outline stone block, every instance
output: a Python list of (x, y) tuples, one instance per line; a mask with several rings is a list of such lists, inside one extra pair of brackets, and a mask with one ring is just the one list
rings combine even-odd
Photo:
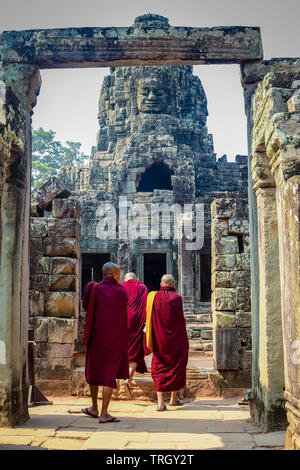
[(78, 294), (74, 292), (48, 292), (45, 296), (45, 315), (49, 316), (68, 317), (73, 317), (76, 315), (78, 308)]
[(62, 274), (62, 275), (58, 274), (60, 275), (50, 275), (49, 278), (49, 290), (52, 291), (76, 291), (77, 283), (78, 285), (78, 280), (76, 275), (66, 275)]
[(36, 200), (40, 207), (44, 209), (48, 209), (51, 205), (54, 198), (59, 196), (65, 198), (71, 195), (71, 192), (64, 182), (55, 176), (53, 176), (47, 180), (37, 192), (36, 195)]
[(80, 225), (78, 220), (70, 218), (71, 219), (57, 219), (53, 218), (49, 219), (48, 226), (48, 233), (49, 237), (71, 237), (80, 238)]
[(240, 327), (251, 328), (251, 312), (236, 311), (236, 326)]
[(219, 239), (216, 239), (212, 240), (212, 256), (219, 255), (225, 255), (238, 254), (239, 252), (238, 241), (236, 236), (226, 236), (228, 237), (223, 237)]
[(39, 237), (45, 237), (47, 236), (48, 228), (48, 219), (44, 217), (31, 217), (30, 226), (30, 237), (34, 238)]
[(52, 217), (61, 219), (70, 218), (79, 219), (80, 217), (80, 210), (81, 210), (79, 202), (76, 201), (71, 199), (64, 199), (60, 198), (62, 199), (54, 199), (52, 205)]
[(243, 346), (240, 351), (239, 362), (239, 368), (242, 369), (252, 369), (252, 351), (250, 350), (246, 350)]
[(252, 332), (251, 328), (248, 328), (242, 327), (240, 328), (239, 329), (238, 327), (241, 346), (244, 346), (246, 350), (251, 350), (252, 348)]
[(49, 276), (46, 274), (38, 274), (36, 275), (32, 275), (30, 276), (29, 287), (30, 290), (34, 290), (42, 292), (47, 292), (49, 288)]
[(74, 351), (74, 343), (56, 343), (38, 342), (35, 349), (35, 353), (36, 357), (41, 358), (45, 357), (48, 358), (72, 358)]
[(239, 365), (239, 357), (240, 341), (239, 332), (237, 328), (230, 329), (220, 328), (216, 328), (213, 333), (214, 341), (214, 357), (215, 365), (216, 369), (225, 370), (231, 369), (233, 370), (238, 369)]
[(217, 271), (223, 271), (242, 270), (242, 262), (241, 255), (239, 254), (231, 254), (227, 255), (218, 255), (212, 256), (212, 272)]
[(228, 219), (232, 217), (233, 217), (236, 212), (236, 203), (234, 199), (230, 198), (222, 198), (220, 199), (216, 199), (212, 202), (211, 207), (212, 218), (223, 219)]
[(250, 311), (251, 307), (250, 302), (251, 297), (250, 290), (250, 286), (246, 287), (237, 287), (236, 290), (236, 309), (239, 310)]
[(221, 287), (230, 288), (231, 286), (231, 273), (228, 271), (214, 271), (212, 275), (212, 285), (211, 287), (213, 291), (216, 287)]
[(42, 238), (40, 237), (38, 238), (31, 238), (29, 243), (30, 257), (30, 273), (33, 274), (39, 274), (40, 268), (37, 268), (36, 266), (39, 260), (39, 259), (43, 257), (43, 251)]
[(212, 340), (212, 329), (202, 329), (201, 332), (201, 338), (204, 340)]
[(32, 290), (30, 291), (29, 292), (29, 314), (32, 316), (39, 315), (43, 315), (44, 311), (44, 293), (36, 290)]
[(234, 328), (236, 325), (236, 318), (234, 314), (228, 312), (224, 312), (216, 311), (213, 314), (213, 324), (214, 328)]
[(72, 371), (74, 367), (74, 357), (69, 357), (39, 358), (35, 357), (35, 372), (36, 376), (40, 379), (64, 379), (71, 378)]
[(67, 256), (79, 258), (80, 250), (79, 242), (76, 238), (62, 237), (54, 237), (50, 238), (43, 238), (43, 251), (44, 255), (49, 256)]
[(44, 210), (39, 207), (38, 203), (31, 203), (30, 212), (30, 216), (33, 217), (43, 217), (44, 215)]
[(226, 219), (212, 219), (211, 226), (211, 235), (212, 239), (221, 239), (219, 238), (224, 237), (228, 236), (228, 220)]
[(212, 298), (212, 307), (213, 311), (219, 310), (220, 311), (234, 311), (236, 308), (236, 294), (235, 289), (229, 288), (217, 288), (213, 291)]
[(251, 285), (250, 272), (248, 271), (232, 271), (230, 274), (230, 281), (231, 287), (247, 287)]
[(35, 317), (35, 342), (61, 343), (74, 343), (75, 336), (75, 332), (76, 324), (75, 319), (48, 317), (50, 318), (40, 317)]
[(49, 272), (51, 275), (66, 274), (79, 274), (79, 260), (73, 258), (65, 257), (52, 257), (48, 259), (50, 259)]
[(244, 219), (238, 219), (234, 217), (234, 218), (229, 219), (229, 226), (228, 224), (229, 231), (230, 233), (243, 234), (241, 235), (249, 234), (249, 224), (248, 220)]

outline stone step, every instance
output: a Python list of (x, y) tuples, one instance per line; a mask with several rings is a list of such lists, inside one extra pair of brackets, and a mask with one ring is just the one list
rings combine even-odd
[(205, 314), (197, 314), (196, 316), (196, 320), (202, 323), (211, 323), (212, 321), (212, 315), (211, 313), (207, 313)]
[[(203, 372), (195, 368), (187, 369), (186, 380), (186, 387), (178, 395), (196, 399), (206, 397), (222, 397), (222, 385), (218, 375), (213, 371), (203, 369)], [(156, 400), (157, 397), (153, 382), (149, 372), (145, 374), (136, 374), (132, 386), (132, 395), (133, 400)], [(88, 396), (90, 395), (90, 390), (88, 385), (85, 380), (84, 373), (84, 368), (80, 367), (74, 369), (72, 376), (72, 394)], [(124, 381), (120, 379), (119, 384), (119, 390), (114, 390), (113, 395), (113, 399), (126, 400), (125, 390), (123, 385)], [(101, 386), (99, 389), (99, 398), (101, 395)], [(169, 393), (166, 393), (166, 400), (168, 397)]]
[(213, 348), (213, 342), (210, 340), (204, 340), (200, 338), (191, 338), (193, 339), (189, 339), (189, 347), (190, 351), (203, 351), (212, 354)]

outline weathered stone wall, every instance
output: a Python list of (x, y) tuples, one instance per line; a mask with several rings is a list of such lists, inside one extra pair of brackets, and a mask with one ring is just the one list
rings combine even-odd
[(223, 198), (215, 199), (211, 206), (212, 220), (212, 298), (214, 357), (215, 368), (230, 380), (228, 371), (237, 371), (233, 376), (232, 388), (236, 386), (237, 381), (242, 389), (251, 386), (252, 345), (251, 336), (250, 263), (250, 254), (248, 209), (247, 200), (238, 196), (234, 198), (225, 193)]
[(287, 416), (289, 424), (287, 431), (286, 449), (300, 449), (299, 398), (299, 336), (299, 205), (298, 201), (300, 128), (299, 119), (299, 96), (300, 64), (299, 59), (274, 59), (256, 64), (246, 64), (242, 68), (242, 76), (249, 127), (249, 148), (252, 177), (249, 183), (249, 191), (251, 202), (251, 264), (253, 283), (252, 289), (253, 317), (253, 391), (251, 410), (253, 418), (267, 430), (285, 426), (284, 398), (286, 402)]
[(28, 400), (27, 361), (28, 290), (29, 276), (28, 256), (29, 236), (30, 177), (31, 123), (30, 116), (40, 87), (40, 77), (37, 67), (33, 65), (14, 64), (0, 63), (0, 157), (1, 189), (0, 198), (1, 208), (0, 231), (1, 235), (0, 260), (0, 352), (0, 426), (9, 426), (23, 423), (29, 418), (27, 406)]
[[(52, 202), (52, 210), (51, 217), (36, 216), (43, 210), (35, 204), (32, 208), (30, 235), (30, 284), (29, 289), (30, 309), (30, 323), (34, 326), (35, 354), (35, 376), (36, 384), (43, 393), (50, 394), (71, 394), (71, 376), (74, 365), (74, 346), (78, 333), (79, 301), (79, 269), (80, 247), (80, 205), (72, 199), (54, 198)], [(47, 202), (49, 210), (49, 201), (47, 195)]]

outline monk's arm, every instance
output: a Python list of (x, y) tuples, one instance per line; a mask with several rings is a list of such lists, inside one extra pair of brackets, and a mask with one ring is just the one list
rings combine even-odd
[(82, 306), (85, 312), (88, 310), (89, 299), (91, 291), (91, 289), (94, 283), (93, 281), (92, 281), (88, 283), (85, 288), (82, 300)]

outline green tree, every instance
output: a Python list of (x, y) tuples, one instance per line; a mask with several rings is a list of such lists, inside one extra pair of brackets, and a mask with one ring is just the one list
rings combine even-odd
[(33, 130), (32, 135), (32, 190), (36, 189), (42, 185), (50, 176), (55, 174), (63, 166), (83, 166), (89, 157), (80, 151), (81, 143), (77, 142), (67, 141), (65, 145), (55, 139), (56, 134), (53, 130), (46, 131), (41, 128), (37, 130)]

